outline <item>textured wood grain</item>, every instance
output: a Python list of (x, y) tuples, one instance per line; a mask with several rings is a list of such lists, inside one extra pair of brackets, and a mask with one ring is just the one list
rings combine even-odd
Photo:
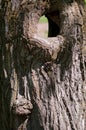
[[(85, 12), (82, 0), (55, 0), (51, 1), (45, 0), (46, 1), (34, 0), (33, 1), (27, 0), (10, 0), (6, 1), (2, 0), (0, 2), (0, 130), (86, 130), (86, 64), (84, 56), (82, 54), (82, 47), (84, 42), (85, 28), (84, 30), (85, 22)], [(45, 14), (49, 21), (49, 38), (44, 38), (37, 36), (37, 25), (40, 17)], [(57, 30), (54, 34), (55, 29)]]

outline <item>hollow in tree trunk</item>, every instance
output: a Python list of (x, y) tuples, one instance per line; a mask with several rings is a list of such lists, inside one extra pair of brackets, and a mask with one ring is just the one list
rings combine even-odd
[[(27, 0), (20, 1), (22, 0), (1, 0), (0, 3), (0, 130), (86, 130), (86, 65), (85, 56), (82, 50), (83, 46), (86, 42), (85, 37), (86, 32), (85, 21), (85, 16), (84, 1), (82, 0), (47, 0), (25, 1)], [(48, 38), (45, 39), (37, 35), (37, 25), (39, 20), (42, 15), (44, 15), (48, 18), (49, 26)]]

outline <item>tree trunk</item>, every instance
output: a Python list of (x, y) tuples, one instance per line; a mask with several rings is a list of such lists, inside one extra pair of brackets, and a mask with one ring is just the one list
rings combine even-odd
[[(0, 61), (1, 59), (0, 66), (0, 130), (86, 130), (86, 68), (85, 51), (82, 50), (84, 45), (86, 44), (86, 32), (85, 18), (84, 0), (53, 0), (55, 1), (49, 0), (34, 0), (30, 1), (22, 0), (1, 0), (0, 3)], [(49, 25), (49, 31), (48, 33), (49, 37), (45, 39), (37, 35), (37, 25), (39, 20), (42, 15), (46, 15), (48, 19)]]

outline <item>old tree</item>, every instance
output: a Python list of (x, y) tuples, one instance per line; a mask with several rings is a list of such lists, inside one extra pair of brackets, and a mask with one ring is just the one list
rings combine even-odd
[[(86, 41), (85, 37), (86, 33), (85, 16), (84, 0), (0, 0), (0, 130), (86, 130), (86, 66), (84, 45)], [(37, 35), (37, 25), (39, 20), (42, 15), (45, 15), (48, 19), (49, 27), (48, 38), (45, 39)]]

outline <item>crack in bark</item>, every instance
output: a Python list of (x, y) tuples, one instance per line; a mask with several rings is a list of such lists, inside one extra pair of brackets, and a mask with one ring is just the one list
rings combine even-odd
[(66, 109), (66, 113), (67, 113), (70, 121), (71, 129), (72, 130), (77, 130), (74, 125), (74, 122), (73, 122), (71, 114), (67, 104), (64, 98), (62, 98), (64, 104)]
[[(60, 0), (49, 1), (49, 8), (46, 4), (47, 0), (43, 4), (43, 1), (31, 1), (34, 3), (27, 3), (30, 1), (17, 1), (23, 7), (19, 8), (16, 4), (14, 6), (14, 0), (8, 2), (7, 8), (2, 9), (0, 13), (1, 19), (0, 21), (2, 24), (1, 30), (2, 32), (0, 40), (2, 48), (1, 47), (0, 56), (2, 61), (1, 66), (1, 77), (2, 83), (0, 83), (2, 91), (1, 97), (2, 103), (1, 107), (3, 111), (1, 117), (3, 120), (3, 127), (1, 127), (3, 130), (15, 129), (15, 130), (20, 129), (27, 129), (27, 124), (31, 130), (52, 130), (50, 129), (56, 130), (60, 130), (68, 128), (72, 130), (76, 130), (80, 128), (80, 130), (84, 130), (86, 126), (84, 123), (86, 119), (84, 115), (85, 107), (85, 92), (86, 88), (85, 81), (83, 84), (81, 80), (86, 80), (85, 74), (83, 71), (86, 67), (82, 65), (84, 63), (80, 57), (80, 49), (79, 49), (81, 41), (83, 40), (78, 37), (82, 37), (82, 31), (81, 33), (83, 23), (82, 14), (80, 11), (79, 5), (82, 6), (79, 0), (69, 1), (65, 0), (64, 2)], [(55, 15), (55, 19), (51, 18), (51, 12), (56, 12), (59, 11), (59, 18), (60, 24), (56, 21), (54, 22), (60, 26), (59, 35), (56, 35), (56, 37), (43, 39), (36, 35), (37, 24), (40, 17), (44, 14), (53, 20), (57, 20), (58, 13)], [(11, 126), (14, 119), (15, 121), (12, 126), (9, 127), (8, 115), (7, 111), (9, 106), (8, 105), (6, 110), (4, 106), (5, 102), (7, 105), (11, 103), (11, 108), (13, 108), (14, 114), (9, 111), (10, 114), (13, 114), (12, 119)], [(4, 98), (4, 93), (6, 94), (7, 89), (4, 88), (11, 86), (12, 90), (12, 94), (13, 95), (9, 94), (11, 99), (8, 99), (8, 97)], [(13, 45), (13, 50), (9, 49), (9, 52), (4, 50), (7, 45)], [(29, 93), (30, 101), (26, 95), (26, 91), (23, 87), (28, 87), (27, 93)], [(29, 117), (28, 115), (31, 111), (30, 120), (30, 125), (27, 121)], [(7, 11), (4, 17), (3, 13), (4, 9)], [(2, 6), (6, 7), (3, 0)], [(4, 69), (6, 65), (7, 75)], [(5, 28), (9, 30), (6, 33)], [(68, 122), (69, 126), (65, 126)], [(7, 79), (9, 74), (9, 81)], [(75, 47), (76, 46), (75, 50), (72, 46)], [(63, 55), (65, 51), (66, 55)], [(22, 93), (23, 97), (20, 97)], [(69, 105), (67, 101), (70, 101)], [(73, 101), (73, 107), (71, 105)], [(81, 113), (79, 115), (79, 109)], [(18, 11), (16, 7), (20, 10)], [(72, 109), (74, 110), (72, 114)], [(27, 82), (27, 85), (24, 83)], [(56, 72), (54, 72), (56, 68)], [(26, 79), (24, 78), (26, 75)], [(8, 127), (7, 129), (4, 127)], [(7, 117), (4, 119), (2, 118)], [(5, 31), (6, 35), (5, 37)]]

